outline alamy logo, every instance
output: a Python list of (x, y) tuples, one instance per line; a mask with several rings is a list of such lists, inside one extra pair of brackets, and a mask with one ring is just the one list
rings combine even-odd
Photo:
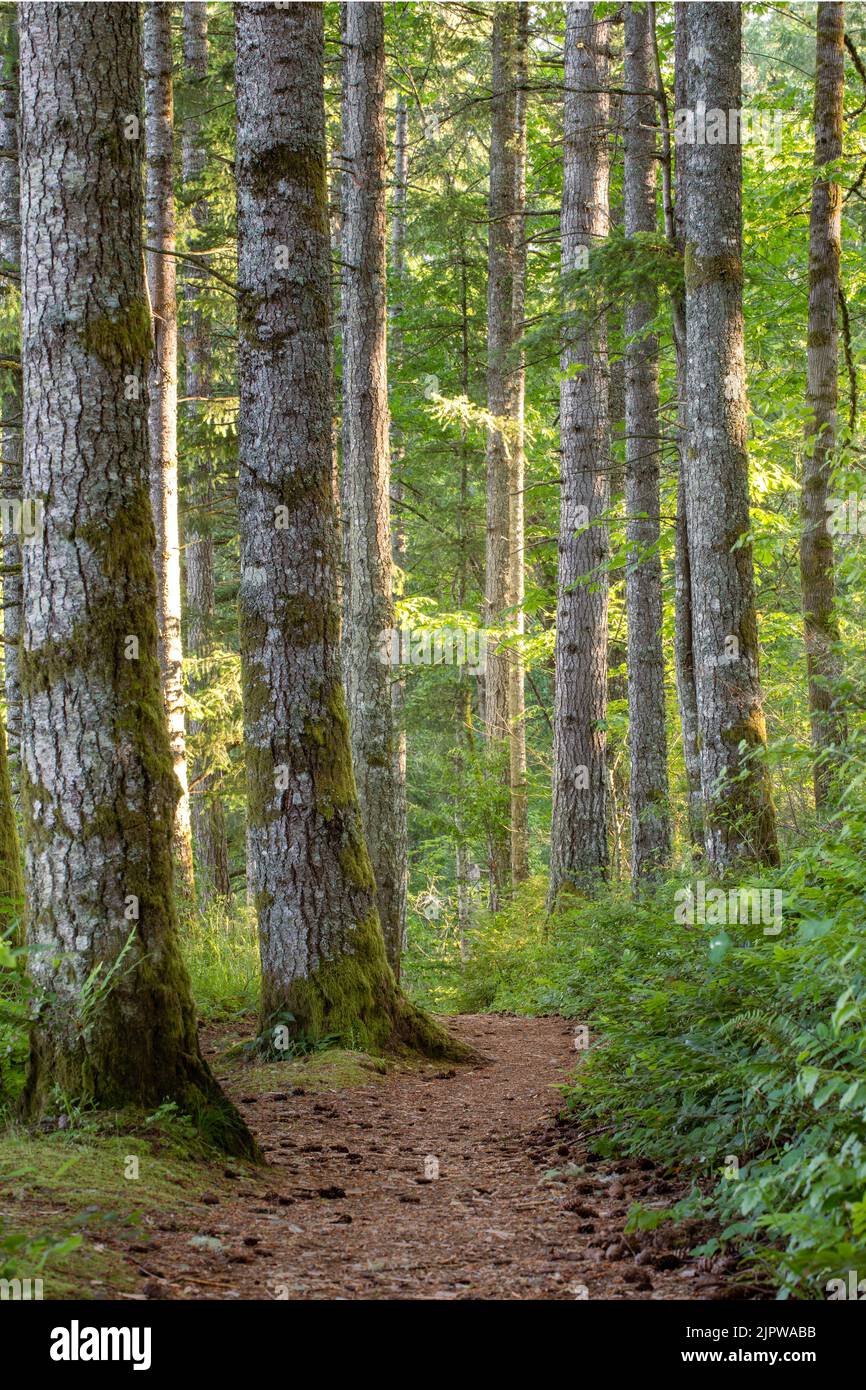
[(827, 1301), (854, 1300), (866, 1300), (866, 1279), (858, 1280), (858, 1271), (848, 1269), (846, 1273), (847, 1279), (838, 1278), (832, 1279), (826, 1284)]
[(782, 127), (785, 114), (782, 110), (767, 111), (744, 108), (720, 109), (707, 107), (705, 102), (699, 100), (693, 109), (685, 108), (674, 111), (673, 136), (676, 145), (751, 145), (779, 152), (781, 147)]
[(698, 880), (694, 885), (678, 889), (675, 894), (676, 906), (674, 920), (680, 926), (706, 925), (721, 926), (735, 924), (764, 925), (764, 935), (776, 936), (782, 931), (783, 895), (781, 890), (754, 887), (708, 888), (703, 880)]
[(151, 1328), (107, 1327), (80, 1326), (78, 1320), (72, 1320), (69, 1327), (55, 1327), (51, 1333), (50, 1358), (55, 1361), (132, 1361), (134, 1370), (148, 1370), (151, 1364)]
[(0, 1301), (43, 1300), (43, 1281), (39, 1278), (34, 1279), (26, 1278), (22, 1280), (17, 1279), (0, 1279)]
[(487, 643), (486, 634), (482, 631), (447, 626), (436, 629), (415, 629), (406, 626), (382, 631), (378, 645), (380, 659), (384, 664), (394, 666), (447, 665), (465, 667), (473, 674), (483, 674), (486, 668)]
[(0, 531), (6, 535), (13, 534), (23, 541), (30, 541), (42, 535), (44, 514), (44, 504), (41, 499), (0, 498)]

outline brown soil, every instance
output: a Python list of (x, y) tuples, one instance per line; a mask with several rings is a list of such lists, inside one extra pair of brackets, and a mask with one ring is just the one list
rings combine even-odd
[(731, 1262), (692, 1259), (687, 1251), (705, 1232), (664, 1229), (646, 1237), (623, 1237), (624, 1220), (633, 1201), (662, 1205), (674, 1199), (672, 1186), (643, 1161), (591, 1162), (578, 1135), (556, 1119), (562, 1098), (557, 1088), (574, 1068), (573, 1031), (562, 1019), (467, 1015), (447, 1022), (456, 1034), (491, 1059), (483, 1066), (400, 1068), (367, 1084), (317, 1093), (266, 1092), (256, 1096), (241, 1075), (223, 1078), (265, 1151), (270, 1166), (257, 1178), (227, 1170), (228, 1183), (191, 1201), (171, 1217), (147, 1215), (150, 1240), (142, 1244), (141, 1231), (125, 1252), (141, 1281), (138, 1297), (180, 1299), (226, 1298), (351, 1299), (651, 1299), (744, 1297), (743, 1288), (731, 1285)]

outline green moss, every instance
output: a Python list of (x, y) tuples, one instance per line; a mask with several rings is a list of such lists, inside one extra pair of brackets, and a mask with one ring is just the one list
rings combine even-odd
[[(127, 927), (135, 933), (128, 970), (123, 970), (99, 1005), (98, 1016), (86, 1021), (71, 1017), (69, 1004), (48, 1001), (32, 1029), (30, 1066), (22, 1103), (25, 1115), (43, 1114), (56, 1087), (71, 1097), (102, 1105), (151, 1104), (170, 1095), (216, 1144), (231, 1152), (256, 1153), (255, 1145), (238, 1112), (226, 1100), (199, 1053), (189, 979), (180, 953), (174, 909), (172, 847), (174, 810), (179, 790), (173, 771), (157, 656), (156, 593), (152, 555), (154, 538), (149, 493), (143, 482), (112, 514), (84, 525), (75, 538), (97, 558), (103, 581), (84, 618), (66, 639), (21, 652), (21, 687), (33, 697), (86, 675), (105, 692), (111, 735), (121, 752), (114, 800), (97, 808), (77, 836), (104, 840), (117, 867), (122, 895), (138, 898), (139, 917)], [(34, 788), (26, 795), (28, 841), (36, 854), (50, 837), (73, 834), (57, 817), (34, 814)], [(119, 1048), (116, 1041), (128, 1035), (131, 1018), (150, 1029), (135, 1047)], [(126, 659), (125, 642), (131, 634), (138, 639), (138, 659)], [(122, 769), (144, 784), (130, 796)], [(118, 923), (117, 942), (121, 944), (127, 923)]]
[(278, 182), (288, 182), (294, 185), (296, 205), (300, 208), (305, 224), (324, 235), (328, 234), (327, 211), (327, 176), (324, 150), (306, 151), (281, 141), (255, 153), (248, 165), (248, 176), (254, 193), (261, 198), (275, 192)]
[(8, 770), (5, 730), (0, 721), (0, 937), (12, 923), (16, 924), (16, 943), (23, 944), (22, 920), (23, 914), (24, 885), (19, 842)]
[(96, 317), (88, 321), (82, 332), (82, 340), (86, 351), (112, 367), (133, 366), (140, 364), (152, 352), (153, 342), (151, 315), (148, 305), (142, 300), (134, 300), (117, 314)]
[(693, 242), (688, 242), (685, 248), (685, 282), (688, 290), (694, 290), (715, 282), (729, 282), (737, 285), (742, 284), (743, 275), (741, 258), (729, 255), (702, 258), (698, 256)]
[(293, 980), (282, 992), (279, 1001), (263, 999), (264, 1018), (286, 1009), (294, 1015), (296, 1032), (310, 1038), (336, 1036), (369, 1053), (419, 1054), (430, 1057), (469, 1060), (476, 1055), (400, 994), (386, 959), (378, 915), (374, 909), (355, 926), (352, 937), (334, 960), (323, 962), (310, 978)]
[[(164, 1212), (173, 1215), (202, 1187), (230, 1197), (235, 1185), (224, 1177), (224, 1160), (216, 1158), (182, 1117), (168, 1113), (162, 1119), (129, 1109), (114, 1114), (86, 1117), (72, 1129), (45, 1134), (14, 1127), (0, 1134), (0, 1204), (4, 1209), (7, 1234), (17, 1232), (53, 1243), (74, 1232), (82, 1238), (79, 1248), (48, 1259), (43, 1275), (45, 1298), (97, 1298), (140, 1286), (140, 1276), (125, 1261), (122, 1249), (112, 1248), (114, 1241), (140, 1240), (141, 1214)], [(138, 1178), (129, 1177), (131, 1156), (138, 1159)], [(256, 1168), (247, 1169), (247, 1180), (255, 1180)]]
[(357, 792), (351, 758), (349, 724), (342, 682), (336, 682), (326, 695), (323, 704), (326, 718), (317, 722), (310, 721), (307, 727), (307, 752), (311, 768), (317, 811), (327, 822), (348, 808), (355, 808), (357, 804)]

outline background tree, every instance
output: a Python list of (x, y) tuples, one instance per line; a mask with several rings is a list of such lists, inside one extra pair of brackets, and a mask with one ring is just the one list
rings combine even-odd
[(174, 771), (180, 790), (174, 815), (178, 884), (190, 895), (194, 890), (193, 864), (186, 751), (181, 626), (181, 596), (177, 458), (177, 337), (175, 205), (173, 175), (173, 102), (171, 5), (150, 2), (144, 6), (144, 60), (147, 176), (146, 195), (147, 278), (153, 317), (153, 354), (149, 385), (149, 432), (151, 456), (151, 495), (156, 535), (157, 618), (160, 666)]
[(399, 753), (391, 699), (392, 671), (383, 656), (383, 636), (394, 627), (391, 557), (389, 428), (387, 373), (385, 274), (386, 260), (386, 152), (383, 6), (378, 3), (347, 3), (344, 8), (343, 187), (342, 227), (343, 445), (342, 517), (348, 568), (344, 636), (346, 683), (354, 764), (364, 828), (375, 876), (380, 920), (390, 965), (398, 977), (405, 921), (403, 795), (399, 781)]
[[(636, 882), (663, 869), (671, 853), (668, 789), (664, 661), (662, 646), (663, 603), (660, 549), (660, 470), (658, 341), (650, 327), (656, 306), (648, 288), (641, 286), (626, 311), (625, 421), (626, 435), (625, 497), (628, 556), (626, 576), (628, 635), (628, 677), (632, 877)], [(624, 229), (627, 237), (635, 239), (640, 258), (640, 236), (655, 234), (657, 214), (653, 39), (650, 13), (645, 5), (628, 4), (625, 11), (625, 52)]]
[[(838, 623), (835, 608), (833, 540), (829, 525), (829, 488), (836, 444), (838, 393), (838, 307), (840, 291), (842, 192), (838, 179), (817, 174), (813, 182), (810, 221), (807, 386), (808, 423), (802, 482), (800, 564), (812, 738), (815, 750), (814, 791), (817, 807), (825, 802), (832, 783), (834, 758), (846, 736), (846, 719), (838, 701), (838, 683), (841, 672)], [(842, 154), (844, 71), (844, 3), (822, 3), (817, 6), (816, 66), (814, 106), (815, 164), (817, 170), (838, 160)]]
[[(190, 93), (190, 107), (182, 130), (182, 177), (185, 196), (189, 199), (196, 240), (190, 250), (193, 260), (185, 262), (183, 340), (186, 402), (185, 409), (192, 439), (185, 531), (187, 651), (191, 667), (188, 686), (193, 699), (202, 698), (220, 673), (212, 661), (215, 635), (216, 584), (212, 514), (215, 500), (213, 444), (206, 433), (208, 399), (213, 388), (211, 323), (209, 313), (201, 302), (207, 277), (206, 251), (210, 218), (209, 198), (202, 187), (207, 165), (204, 124), (201, 113), (207, 102), (208, 55), (207, 6), (199, 0), (188, 0), (183, 7), (183, 53), (186, 79)], [(208, 766), (208, 757), (200, 757), (192, 766), (191, 822), (200, 897), (206, 901), (213, 893), (227, 899), (231, 892), (226, 825), (219, 775)], [(190, 720), (191, 736), (203, 733), (203, 721)]]
[[(508, 695), (510, 779), (511, 878), (513, 885), (524, 881), (529, 875), (529, 833), (528, 829), (525, 676), (523, 650), (525, 631), (525, 408), (526, 370), (524, 350), (519, 348), (515, 364), (514, 437), (511, 449), (511, 474), (509, 482), (509, 533), (511, 626), (514, 637), (508, 664)], [(529, 0), (518, 0), (515, 45), (515, 155), (513, 313), (513, 337), (518, 343), (524, 331), (526, 292), (527, 229), (526, 218), (527, 106), (529, 95)]]
[[(515, 253), (517, 242), (516, 195), (517, 191), (516, 50), (518, 11), (516, 5), (500, 5), (493, 10), (488, 252), (487, 403), (491, 421), (487, 434), (487, 527), (485, 573), (485, 622), (494, 630), (506, 624), (506, 610), (512, 606), (512, 567), (511, 498), (518, 417), (518, 380), (513, 353), (515, 341)], [(511, 652), (494, 641), (488, 649), (484, 689), (485, 727), (494, 770), (509, 786), (509, 689)], [(501, 817), (494, 814), (488, 851), (489, 905), (494, 910), (499, 906), (508, 881), (510, 860), (509, 837), (510, 795), (503, 805)]]
[[(687, 793), (687, 820), (690, 843), (693, 850), (703, 852), (704, 832), (693, 634), (691, 576), (687, 528), (686, 480), (688, 437), (688, 378), (685, 288), (677, 284), (671, 294), (676, 366), (678, 465), (675, 536), (674, 654), (676, 684)], [(674, 208), (666, 229), (670, 242), (680, 257), (685, 255), (685, 201), (688, 182), (685, 171), (689, 147), (684, 141), (677, 146), (675, 161), (676, 196)], [(674, 72), (674, 112), (686, 110), (686, 72), (688, 56), (688, 3), (678, 3), (673, 6), (675, 17)], [(658, 78), (662, 93), (661, 74), (659, 69)]]
[[(714, 868), (725, 872), (741, 861), (778, 862), (774, 811), (764, 753), (766, 733), (758, 671), (758, 637), (749, 511), (746, 384), (743, 333), (741, 215), (741, 145), (738, 139), (690, 145), (686, 166), (685, 259), (689, 413), (686, 486), (694, 648), (707, 857)], [(741, 17), (739, 4), (690, 4), (688, 18), (687, 106), (691, 113), (741, 110)]]
[[(608, 372), (604, 318), (600, 316), (593, 322), (566, 320), (560, 394), (561, 480), (557, 598), (550, 904), (564, 886), (591, 882), (607, 871), (605, 720), (607, 696), (607, 510), (609, 494)], [(608, 20), (594, 18), (592, 4), (568, 3), (566, 13), (563, 183), (561, 250), (565, 300), (574, 293), (576, 273), (585, 267), (608, 233)]]

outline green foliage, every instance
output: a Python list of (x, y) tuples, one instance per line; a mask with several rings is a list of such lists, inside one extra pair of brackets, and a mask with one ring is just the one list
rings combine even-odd
[[(531, 885), (508, 913), (478, 926), (467, 965), (450, 959), (454, 1007), (522, 1012), (558, 1012), (587, 1025), (593, 1039), (565, 1095), (567, 1107), (597, 1133), (598, 1152), (648, 1156), (688, 1183), (692, 1195), (674, 1214), (709, 1213), (721, 1229), (704, 1254), (731, 1242), (776, 1280), (781, 1296), (822, 1296), (827, 1281), (855, 1267), (866, 1225), (866, 958), (862, 925), (866, 872), (866, 819), (861, 810), (762, 881), (784, 894), (783, 928), (776, 936), (756, 924), (678, 926), (676, 908), (686, 881), (674, 879), (639, 904), (615, 892), (596, 901), (577, 901), (553, 921), (545, 922), (541, 882)], [(634, 1229), (646, 1218), (634, 1212)]]

